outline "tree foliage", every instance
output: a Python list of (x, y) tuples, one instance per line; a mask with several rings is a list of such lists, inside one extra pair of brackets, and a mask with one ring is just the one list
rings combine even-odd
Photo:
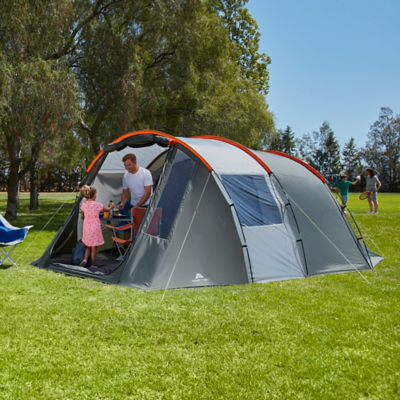
[(66, 12), (61, 6), (46, 2), (32, 2), (20, 0), (19, 1), (3, 2), (1, 8), (0, 31), (0, 54), (2, 54), (0, 71), (1, 99), (1, 118), (0, 133), (3, 137), (4, 153), (9, 160), (7, 218), (15, 220), (18, 204), (19, 182), (31, 167), (36, 164), (43, 144), (56, 137), (72, 131), (77, 107), (74, 76), (70, 74), (67, 67), (53, 56), (65, 45), (65, 38), (69, 30), (68, 24), (74, 24), (72, 18), (66, 18)]
[(349, 141), (344, 146), (342, 152), (342, 159), (343, 167), (350, 181), (354, 181), (357, 175), (361, 175), (362, 173), (361, 153), (358, 149), (356, 145), (353, 137), (351, 137)]
[[(265, 135), (269, 135), (273, 127), (273, 120), (256, 81), (243, 75), (240, 60), (241, 56), (236, 44), (229, 36), (228, 24), (213, 7), (208, 7), (206, 2), (155, 2), (139, 1), (128, 5), (124, 4), (107, 13), (107, 18), (98, 20), (82, 32), (82, 58), (73, 63), (81, 89), (83, 109), (81, 125), (83, 136), (89, 135), (91, 146), (94, 153), (116, 136), (129, 130), (152, 128), (180, 136), (211, 134), (228, 137), (247, 145), (259, 148)], [(263, 82), (267, 84), (267, 74)]]
[(268, 66), (271, 62), (270, 57), (263, 53), (259, 53), (259, 47), (260, 35), (257, 23), (252, 17), (248, 10), (245, 6), (249, 0), (210, 0), (209, 5), (219, 13), (226, 22), (229, 32), (229, 36), (239, 54), (237, 61), (243, 78), (249, 79), (255, 84), (258, 91), (265, 95), (269, 92), (269, 77)]
[(285, 130), (279, 130), (281, 129), (276, 130), (274, 134), (270, 138), (268, 143), (265, 143), (265, 147), (271, 150), (279, 151), (291, 155), (297, 154), (296, 147), (295, 133), (293, 132), (291, 127), (287, 126)]
[(38, 171), (43, 171), (45, 159), (51, 166), (51, 156), (61, 160), (60, 149), (70, 149), (78, 144), (89, 160), (105, 145), (126, 131), (150, 128), (162, 130), (174, 135), (187, 136), (210, 134), (228, 137), (250, 147), (259, 148), (273, 130), (274, 122), (264, 97), (268, 90), (268, 56), (259, 53), (259, 34), (257, 24), (245, 7), (246, 0), (209, 0), (205, 1), (183, 0), (139, 0), (132, 2), (121, 0), (61, 0), (57, 2), (20, 0), (1, 3), (0, 32), (0, 152), (7, 161), (3, 166), (7, 169), (8, 193), (7, 217), (15, 220), (18, 201), (19, 181), (30, 171), (31, 184), (35, 186), (40, 179), (36, 176)]
[(395, 116), (390, 108), (383, 107), (377, 121), (371, 126), (370, 131), (367, 136), (368, 138), (364, 152), (364, 158), (368, 165), (376, 170), (382, 183), (391, 191), (399, 191), (400, 167), (400, 114)]
[(314, 131), (312, 135), (306, 134), (298, 142), (298, 146), (301, 157), (319, 172), (323, 175), (334, 174), (339, 174), (342, 168), (340, 157), (340, 146), (334, 134), (327, 121), (324, 121), (318, 132)]

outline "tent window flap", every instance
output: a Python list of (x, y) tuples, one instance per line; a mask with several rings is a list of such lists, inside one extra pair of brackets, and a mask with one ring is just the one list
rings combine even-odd
[(225, 187), (234, 204), (242, 226), (260, 226), (276, 224), (281, 224), (282, 220), (279, 208), (263, 175), (222, 175), (221, 177)]

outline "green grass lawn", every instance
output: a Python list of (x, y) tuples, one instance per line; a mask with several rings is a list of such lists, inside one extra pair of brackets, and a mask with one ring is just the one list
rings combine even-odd
[[(24, 243), (13, 253), (19, 269), (7, 263), (0, 267), (0, 399), (312, 399), (400, 399), (400, 276), (399, 272), (400, 234), (400, 194), (379, 194), (380, 214), (368, 214), (368, 201), (359, 201), (357, 195), (351, 194), (348, 204), (372, 249), (386, 257), (373, 271), (313, 277), (305, 279), (263, 284), (195, 289), (169, 290), (162, 302), (163, 291), (144, 292), (64, 275), (31, 267), (29, 263), (41, 255), (72, 208), (75, 196), (64, 202), (66, 195), (40, 195), (41, 209), (30, 213), (28, 196), (22, 195), (17, 226), (35, 224)], [(4, 214), (7, 196), (0, 194), (0, 212)], [(48, 221), (58, 209), (58, 214)]]

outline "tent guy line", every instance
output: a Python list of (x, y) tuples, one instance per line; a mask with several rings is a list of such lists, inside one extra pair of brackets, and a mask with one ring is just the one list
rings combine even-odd
[[(26, 248), (26, 250), (28, 250), (36, 240), (39, 236), (43, 230), (44, 230), (54, 217), (64, 205), (66, 202), (72, 198), (73, 197), (69, 195), (61, 205), (49, 219), (43, 227), (37, 234), (36, 236), (29, 244)], [(73, 194), (77, 192), (75, 191), (78, 189), (74, 189), (74, 191), (69, 194)], [(17, 263), (19, 260), (23, 254), (21, 254), (17, 260)]]
[(290, 196), (286, 193), (288, 197), (299, 209), (306, 217), (327, 240), (344, 258), (363, 278), (369, 285), (370, 283), (368, 280), (354, 265), (340, 250), (329, 238), (318, 226), (309, 216)]
[(211, 171), (210, 173), (205, 184), (204, 188), (198, 203), (195, 211), (193, 214), (190, 224), (184, 239), (175, 263), (165, 288), (161, 301), (163, 301), (170, 282), (183, 249), (190, 231), (193, 224), (193, 222), (197, 214), (198, 209), (202, 199), (210, 177), (211, 175)]
[[(290, 203), (291, 200), (299, 209), (310, 221), (317, 229), (333, 246), (349, 263), (359, 274), (361, 274), (364, 279), (369, 283), (369, 282), (361, 273), (351, 262), (333, 243), (310, 217), (295, 201), (285, 190), (282, 186), (278, 178), (272, 173), (274, 179), (277, 183), (284, 193), (288, 201), (288, 204), (292, 207)], [(273, 152), (276, 154), (281, 154), (283, 153), (277, 152)], [(323, 185), (327, 185), (326, 181)], [(338, 195), (339, 200), (342, 199)], [(370, 259), (371, 264), (372, 266), (372, 262)], [(296, 221), (296, 225), (298, 226), (297, 223)], [(354, 219), (353, 215), (352, 218)]]

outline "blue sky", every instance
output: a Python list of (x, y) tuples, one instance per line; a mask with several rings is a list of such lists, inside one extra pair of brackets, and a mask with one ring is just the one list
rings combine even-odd
[(400, 0), (249, 0), (247, 7), (252, 15), (257, 21), (261, 35), (260, 50), (271, 57), (273, 63), (269, 66), (270, 76), (270, 90), (266, 100), (274, 114), (278, 128), (284, 129), (287, 125), (291, 126), (297, 137), (319, 130), (324, 120), (328, 121), (342, 147), (353, 136), (358, 147), (364, 147), (371, 126), (379, 117), (381, 107), (390, 107), (396, 115), (400, 112)]

